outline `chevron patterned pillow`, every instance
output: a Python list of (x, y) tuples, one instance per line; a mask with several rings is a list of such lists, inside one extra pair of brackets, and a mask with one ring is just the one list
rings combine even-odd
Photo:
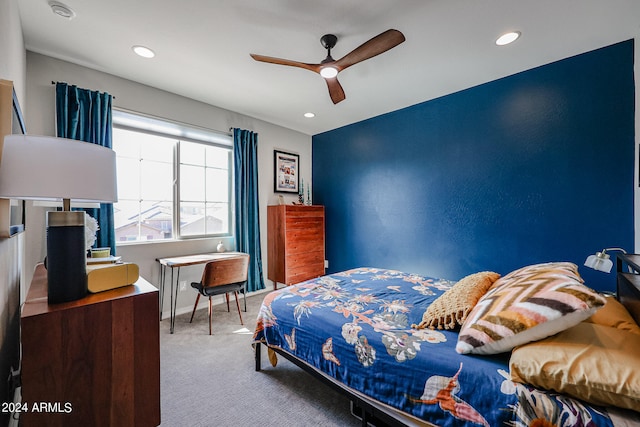
[(589, 317), (606, 302), (604, 297), (584, 285), (575, 264), (567, 262), (554, 262), (527, 266), (512, 272), (497, 280), (489, 290), (478, 302), (461, 327), (456, 348), (457, 353), (494, 354), (510, 351), (516, 346), (550, 336), (575, 325)]

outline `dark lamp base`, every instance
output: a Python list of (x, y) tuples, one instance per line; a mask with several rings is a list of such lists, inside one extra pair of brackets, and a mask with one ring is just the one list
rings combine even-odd
[(48, 212), (47, 219), (47, 261), (48, 291), (48, 303), (53, 304), (72, 301), (80, 299), (87, 295), (86, 262), (84, 218), (84, 212), (68, 211), (59, 211), (55, 212)]

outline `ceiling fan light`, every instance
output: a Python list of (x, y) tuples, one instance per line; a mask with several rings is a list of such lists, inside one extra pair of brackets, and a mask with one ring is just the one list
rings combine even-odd
[(495, 43), (500, 46), (506, 45), (512, 43), (518, 39), (521, 34), (518, 30), (513, 32), (509, 32), (504, 34), (499, 37), (498, 38)]
[(337, 69), (331, 66), (326, 66), (320, 69), (320, 75), (324, 78), (332, 78), (336, 77), (338, 73)]

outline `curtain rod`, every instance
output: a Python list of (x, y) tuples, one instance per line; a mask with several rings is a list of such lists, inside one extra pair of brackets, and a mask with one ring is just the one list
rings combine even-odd
[[(68, 83), (64, 82), (57, 82), (52, 80), (51, 83), (53, 85), (57, 84), (58, 83), (64, 83), (68, 85)], [(117, 98), (113, 95), (109, 95), (113, 98), (111, 99), (115, 99)], [(76, 86), (74, 85), (69, 85), (72, 86)]]

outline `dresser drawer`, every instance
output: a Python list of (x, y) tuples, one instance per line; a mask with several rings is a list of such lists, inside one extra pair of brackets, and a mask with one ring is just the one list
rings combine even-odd
[(285, 281), (287, 285), (297, 284), (301, 282), (319, 277), (324, 275), (324, 269), (323, 265), (321, 266), (304, 266), (297, 268), (292, 268), (287, 271), (287, 276)]
[(297, 218), (318, 217), (324, 218), (324, 207), (320, 206), (300, 206), (290, 205), (285, 207), (285, 214), (287, 219)]
[(319, 266), (324, 269), (324, 252), (316, 249), (315, 250), (306, 252), (286, 254), (286, 264), (288, 269), (298, 269), (301, 267), (308, 266), (312, 267)]
[(313, 251), (319, 250), (324, 252), (324, 242), (319, 241), (319, 239), (312, 236), (316, 234), (311, 234), (307, 237), (302, 237), (290, 238), (289, 234), (287, 234), (287, 239), (285, 245), (286, 256), (291, 255)]
[(310, 228), (319, 229), (323, 229), (324, 223), (324, 219), (321, 217), (312, 216), (314, 217), (305, 217), (287, 218), (285, 224), (285, 228), (287, 231), (292, 230), (298, 230)]

